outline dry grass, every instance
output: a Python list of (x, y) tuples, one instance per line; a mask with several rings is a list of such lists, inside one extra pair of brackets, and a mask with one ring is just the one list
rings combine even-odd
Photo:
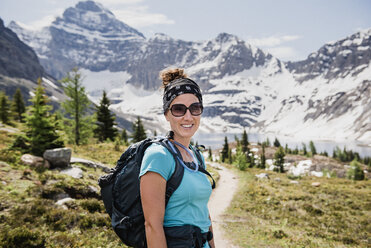
[[(236, 244), (242, 247), (370, 247), (371, 243), (370, 235), (371, 231), (371, 181), (351, 181), (346, 179), (332, 178), (322, 178), (304, 177), (297, 180), (298, 184), (291, 183), (289, 178), (284, 174), (269, 172), (270, 180), (255, 179), (255, 175), (266, 171), (250, 168), (247, 172), (236, 171), (240, 178), (240, 185), (239, 190), (225, 216), (226, 224), (225, 229), (229, 237)], [(312, 182), (320, 182), (320, 187), (313, 187)]]

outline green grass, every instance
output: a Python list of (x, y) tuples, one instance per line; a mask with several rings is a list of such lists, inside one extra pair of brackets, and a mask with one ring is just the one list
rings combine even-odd
[[(112, 229), (109, 217), (105, 212), (103, 202), (99, 199), (100, 195), (89, 190), (90, 185), (99, 190), (97, 182), (98, 178), (105, 173), (99, 169), (77, 165), (84, 171), (82, 179), (76, 179), (60, 173), (56, 170), (36, 171), (20, 163), (21, 152), (11, 151), (7, 149), (13, 142), (16, 135), (0, 131), (0, 247), (50, 247), (54, 248), (61, 247), (88, 247), (95, 248), (99, 247), (118, 248), (126, 247), (122, 243)], [(126, 146), (121, 146), (119, 152), (114, 149), (114, 143), (108, 143), (93, 144), (78, 146), (71, 146), (74, 156), (83, 158), (103, 163), (113, 168)], [(59, 194), (66, 194), (75, 199), (65, 204), (65, 208), (57, 207), (55, 196)], [(216, 181), (219, 177), (217, 171), (210, 168)]]
[[(87, 186), (92, 186), (99, 190), (97, 182), (99, 176), (106, 173), (98, 169), (78, 165), (84, 172), (84, 177), (80, 179), (75, 179), (66, 175), (60, 174), (57, 170), (38, 172), (20, 163), (21, 152), (10, 151), (7, 149), (17, 136), (6, 132), (0, 132), (0, 225), (0, 247), (97, 247), (125, 247), (113, 231), (110, 224), (110, 220), (104, 209), (103, 203), (99, 198), (99, 193), (92, 193)], [(117, 160), (123, 151), (115, 151), (113, 143), (104, 143), (78, 147), (74, 148), (74, 155), (97, 161), (114, 166)], [(66, 208), (59, 207), (55, 204), (56, 200), (54, 196), (63, 193), (68, 193), (74, 200), (66, 204)]]
[[(304, 177), (297, 180), (300, 184), (292, 184), (285, 174), (269, 172), (270, 180), (258, 180), (255, 175), (266, 171), (255, 169), (250, 169), (244, 172), (235, 170), (240, 179), (239, 189), (224, 217), (225, 221), (225, 230), (229, 239), (241, 247), (371, 247), (371, 181), (353, 181), (345, 179)], [(312, 182), (321, 182), (319, 187), (311, 186)]]

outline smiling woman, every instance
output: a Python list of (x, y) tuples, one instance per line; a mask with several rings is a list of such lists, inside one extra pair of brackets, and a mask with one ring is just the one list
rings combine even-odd
[(190, 145), (191, 139), (198, 129), (203, 109), (201, 91), (197, 83), (186, 77), (182, 69), (174, 69), (161, 72), (164, 87), (163, 110), (166, 120), (170, 123), (171, 131), (168, 139), (178, 151), (180, 163), (185, 167), (182, 181), (169, 200), (166, 206), (165, 201), (165, 193), (168, 181), (174, 174), (176, 163), (171, 153), (161, 145), (153, 144), (145, 150), (140, 173), (140, 186), (142, 205), (145, 221), (145, 230), (148, 247), (194, 247), (198, 248), (205, 247), (215, 247), (212, 235), (211, 221), (207, 204), (210, 196), (212, 187), (205, 174), (201, 172), (205, 163), (203, 157), (197, 155), (196, 148)]

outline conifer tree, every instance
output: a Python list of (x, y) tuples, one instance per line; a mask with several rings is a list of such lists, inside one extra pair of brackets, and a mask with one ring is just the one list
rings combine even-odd
[(134, 143), (138, 142), (147, 138), (144, 128), (144, 127), (139, 116), (138, 115), (137, 120), (133, 125), (133, 129), (132, 142)]
[(315, 146), (313, 142), (314, 141), (310, 141), (309, 145), (312, 155), (313, 156), (317, 154)]
[(25, 113), (25, 106), (24, 102), (23, 97), (19, 88), (18, 87), (13, 97), (12, 106), (12, 111), (16, 120), (20, 121), (18, 122), (23, 122), (23, 118), (22, 114)]
[(69, 72), (65, 78), (61, 80), (65, 94), (69, 97), (62, 105), (68, 116), (72, 117), (72, 120), (67, 121), (72, 125), (66, 125), (74, 129), (70, 132), (72, 137), (75, 144), (78, 145), (88, 137), (90, 132), (88, 132), (95, 129), (92, 127), (91, 118), (85, 116), (89, 105), (89, 101), (86, 93), (85, 88), (82, 84), (82, 77), (77, 68), (75, 68), (70, 72)]
[(224, 162), (228, 159), (229, 147), (228, 143), (228, 139), (225, 135), (225, 140), (221, 154), (221, 161)]
[(228, 160), (229, 164), (232, 164), (233, 162), (232, 149), (229, 149), (228, 154)]
[(0, 121), (4, 123), (5, 124), (10, 124), (10, 117), (9, 119), (10, 113), (10, 106), (8, 98), (4, 92), (0, 92)]
[(121, 134), (121, 138), (122, 140), (124, 145), (127, 145), (128, 143), (128, 136), (127, 132), (125, 128), (124, 127)]
[(285, 153), (288, 154), (289, 153), (289, 149), (287, 144), (285, 144)]
[(155, 129), (153, 134), (155, 138), (157, 135), (157, 131)]
[(49, 100), (45, 94), (45, 91), (41, 84), (41, 79), (38, 79), (38, 85), (35, 91), (34, 96), (30, 101), (34, 104), (29, 107), (28, 112), (30, 113), (26, 117), (26, 128), (27, 126), (26, 135), (29, 145), (31, 153), (38, 156), (42, 156), (45, 150), (48, 149), (63, 147), (64, 145), (56, 129), (55, 130), (56, 125), (53, 117), (50, 113), (52, 106), (47, 104)]
[(307, 151), (306, 144), (304, 143), (302, 143), (303, 149), (303, 155), (307, 156), (305, 155), (307, 155)]
[(283, 168), (284, 162), (285, 153), (284, 150), (281, 145), (275, 153), (274, 156), (274, 163), (275, 167), (274, 171), (276, 171), (282, 173), (284, 172), (284, 166)]
[(208, 158), (212, 163), (213, 159), (211, 147), (209, 147), (208, 152)]
[(111, 113), (109, 109), (110, 103), (109, 99), (108, 99), (105, 91), (103, 91), (103, 95), (99, 106), (97, 106), (97, 121), (96, 123), (97, 127), (95, 130), (95, 134), (101, 142), (106, 140), (109, 139), (113, 141), (117, 135), (117, 129), (114, 127), (116, 123), (115, 122), (115, 115)]
[(264, 168), (266, 167), (265, 163), (266, 165), (265, 149), (265, 146), (263, 143), (262, 148), (262, 152), (260, 158), (260, 163), (259, 168), (265, 169)]
[(239, 169), (241, 170), (245, 170), (247, 167), (246, 155), (242, 150), (242, 146), (240, 145), (238, 145), (236, 151), (236, 155), (235, 160), (233, 164)]
[(275, 147), (280, 147), (281, 145), (278, 139), (275, 137), (274, 144)]
[(242, 152), (246, 154), (247, 150), (248, 152), (248, 147), (249, 143), (248, 140), (248, 136), (245, 129), (244, 129), (241, 142), (242, 148)]

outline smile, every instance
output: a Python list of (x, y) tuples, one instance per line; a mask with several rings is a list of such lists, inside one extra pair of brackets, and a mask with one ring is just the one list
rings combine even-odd
[(188, 125), (181, 125), (182, 127), (186, 128), (190, 128), (194, 125), (192, 124), (190, 124)]

